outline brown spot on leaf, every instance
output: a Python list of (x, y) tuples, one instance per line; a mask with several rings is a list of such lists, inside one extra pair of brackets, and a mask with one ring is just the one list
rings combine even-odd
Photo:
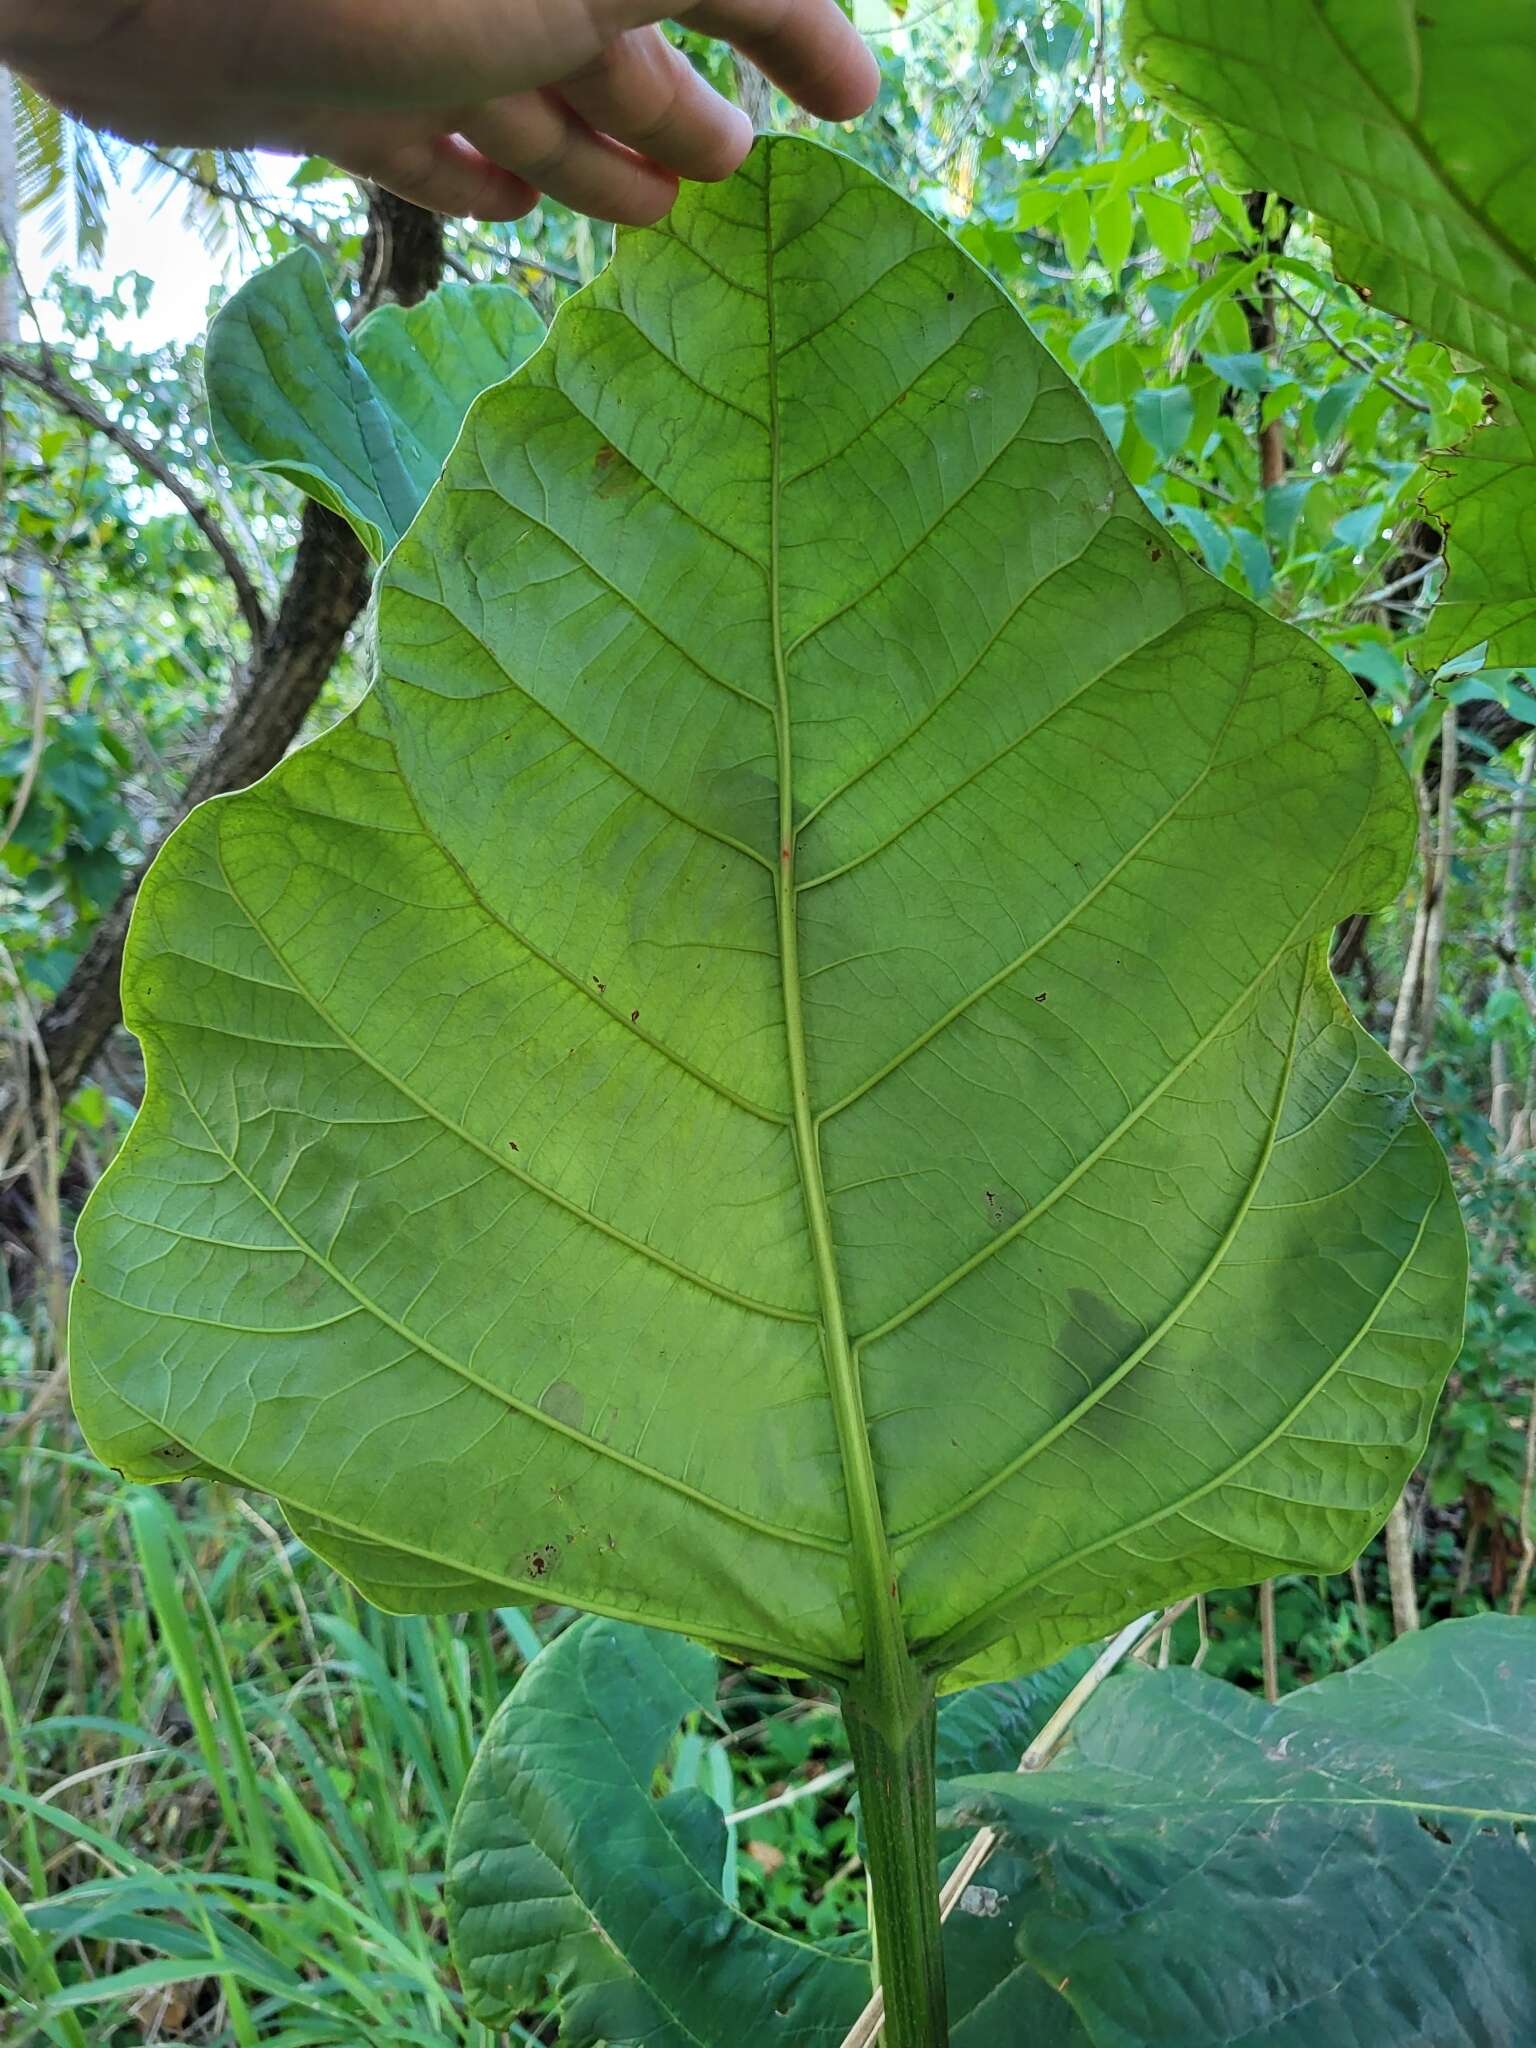
[(569, 1428), (579, 1430), (584, 1426), (585, 1402), (580, 1390), (567, 1380), (556, 1378), (548, 1384), (540, 1396), (538, 1405), (542, 1412)]

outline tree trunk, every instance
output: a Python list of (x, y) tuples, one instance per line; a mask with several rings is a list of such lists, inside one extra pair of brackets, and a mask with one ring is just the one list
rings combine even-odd
[[(1253, 295), (1242, 294), (1239, 302), (1247, 324), (1251, 352), (1267, 358), (1277, 343), (1274, 276), (1266, 270), (1256, 279)], [(1256, 439), (1259, 458), (1261, 487), (1266, 493), (1285, 481), (1288, 471), (1282, 420), (1264, 420), (1264, 397), (1261, 393), (1256, 401), (1257, 412)], [(1271, 196), (1260, 190), (1245, 194), (1245, 209), (1250, 223), (1266, 254), (1280, 256), (1289, 232), (1292, 211), (1289, 202), (1280, 201), (1281, 221), (1277, 229), (1265, 234), (1265, 223)]]
[[(366, 552), (349, 527), (335, 515), (313, 504), (306, 506), (293, 566), (274, 622), (253, 660), (216, 735), (187, 783), (181, 816), (208, 798), (247, 786), (278, 764), (295, 740), (369, 595), (371, 574)], [(121, 1016), (120, 970), (131, 910), (153, 854), (134, 873), (100, 923), (61, 993), (40, 1020), (40, 1037), (53, 1085), (65, 1097), (75, 1088)], [(372, 195), (358, 314), (383, 301), (414, 304), (439, 283), (443, 268), (442, 223), (437, 217), (383, 192)]]

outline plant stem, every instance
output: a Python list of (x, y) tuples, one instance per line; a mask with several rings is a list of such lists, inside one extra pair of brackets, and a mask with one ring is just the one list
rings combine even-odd
[(904, 1738), (892, 1740), (884, 1717), (865, 1714), (856, 1695), (845, 1697), (845, 1718), (858, 1783), (884, 2010), (884, 2048), (947, 2048), (949, 2038), (939, 1908), (935, 1808), (936, 1710), (932, 1692)]

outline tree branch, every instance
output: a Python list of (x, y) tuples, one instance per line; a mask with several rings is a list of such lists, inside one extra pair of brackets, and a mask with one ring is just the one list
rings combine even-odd
[(35, 362), (8, 349), (0, 349), (0, 375), (29, 384), (59, 407), (111, 441), (141, 469), (178, 499), (221, 563), (233, 587), (254, 644), (259, 645), (268, 631), (268, 621), (263, 603), (232, 541), (204, 502), (160, 454), (100, 409), (90, 398), (66, 382), (49, 363)]

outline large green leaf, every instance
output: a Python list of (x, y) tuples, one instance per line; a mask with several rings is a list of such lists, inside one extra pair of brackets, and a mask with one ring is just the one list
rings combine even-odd
[(412, 308), (380, 306), (349, 336), (339, 322), (321, 264), (311, 251), (300, 249), (261, 273), (238, 291), (215, 320), (206, 350), (206, 378), (216, 441), (225, 460), (277, 473), (348, 520), (376, 561), (396, 543), (436, 479), (474, 398), (522, 364), (543, 338), (543, 324), (526, 300), (506, 286), (449, 283)]
[(1071, 1752), (1039, 1775), (971, 1779), (940, 1792), (948, 1818), (1002, 1827), (1017, 1863), (986, 1865), (978, 1882), (1005, 1888), (1020, 1919), (1019, 1951), (1048, 1982), (1061, 1983), (1095, 2048), (1219, 2048), (1501, 2048), (1536, 2036), (1536, 1974), (1531, 1969), (1536, 1907), (1536, 1623), (1483, 1616), (1407, 1637), (1352, 1672), (1319, 1682), (1274, 1707), (1195, 1672), (1138, 1673), (1104, 1690), (1075, 1725)]
[[(720, 1881), (727, 1840), (719, 1809), (698, 1789), (652, 1796), (655, 1773), (682, 1718), (713, 1707), (717, 1666), (708, 1651), (651, 1630), (590, 1618), (565, 1631), (533, 1664), (493, 1718), (467, 1781), (448, 1848), (447, 1908), (458, 1972), (473, 2010), (493, 2028), (554, 1996), (565, 2048), (700, 2048), (738, 2039), (771, 2048), (836, 2048), (870, 1996), (870, 1966), (858, 1951), (818, 1946), (758, 1927), (725, 1902)], [(947, 1931), (955, 2048), (998, 2048), (999, 2040), (1027, 2039), (1038, 2048), (1067, 2048), (1084, 2040), (1074, 2014), (1016, 1954), (1019, 1917), (988, 1898), (985, 1910), (958, 1913)], [(1066, 1688), (1067, 1674), (1054, 1669), (1035, 1678), (963, 1693), (946, 1702), (939, 1721), (940, 1765), (954, 1771), (1007, 1767)]]
[(662, 227), (623, 236), (612, 268), (560, 312), (548, 345), (474, 408), (443, 477), (381, 575), (376, 687), (359, 712), (253, 790), (205, 807), (174, 836), (138, 902), (125, 1001), (149, 1063), (146, 1108), (83, 1218), (72, 1349), (76, 1404), (95, 1449), (136, 1476), (209, 1468), (279, 1495), (302, 1532), (377, 1600), (408, 1609), (553, 1596), (844, 1683), (905, 1650), (951, 1681), (1040, 1665), (1157, 1600), (1294, 1566), (1342, 1568), (1383, 1517), (1419, 1447), (1460, 1330), (1464, 1250), (1444, 1166), (1398, 1071), (1350, 1019), (1324, 963), (1332, 923), (1393, 893), (1412, 833), (1409, 795), (1384, 734), (1342, 670), (1173, 548), (1118, 471), (1088, 409), (1006, 299), (926, 218), (847, 161), (803, 140), (768, 139), (728, 184), (689, 191)]
[(1536, 10), (1504, 0), (1470, 0), (1420, 7), (1388, 0), (1128, 0), (1125, 31), (1141, 77), (1213, 142), (1233, 181), (1283, 193), (1329, 222), (1339, 271), (1387, 308), (1479, 362), (1509, 387), (1509, 408), (1499, 424), (1434, 462), (1441, 473), (1424, 500), (1449, 528), (1451, 576), (1428, 629), (1425, 658), (1437, 663), (1486, 638), (1492, 664), (1512, 667), (1536, 659), (1536, 594), (1528, 536), (1536, 525), (1536, 210), (1530, 203), (1528, 130), (1536, 94)]

